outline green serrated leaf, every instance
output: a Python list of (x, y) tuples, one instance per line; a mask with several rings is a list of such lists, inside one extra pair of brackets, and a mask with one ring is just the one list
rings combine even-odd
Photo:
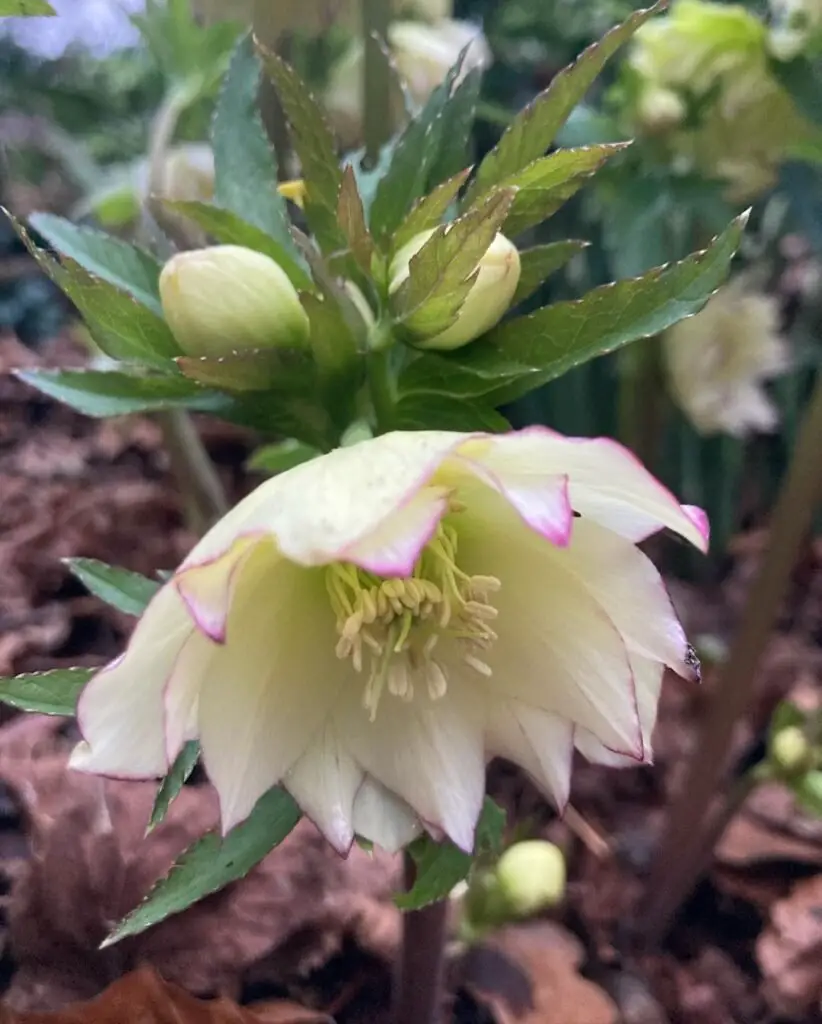
[(260, 472), (273, 475), (286, 471), (304, 462), (310, 461), (322, 454), (318, 449), (293, 439), (283, 441), (263, 446), (257, 449), (246, 462), (246, 469), (253, 472)]
[(520, 279), (511, 304), (514, 307), (529, 298), (549, 276), (590, 245), (587, 241), (569, 240), (534, 247), (520, 251)]
[(152, 809), (148, 825), (147, 832), (151, 832), (155, 828), (163, 821), (173, 800), (177, 797), (196, 766), (200, 753), (199, 744), (195, 741), (190, 741), (185, 744), (175, 760), (171, 768), (160, 784)]
[(747, 214), (737, 218), (708, 248), (674, 264), (659, 267), (638, 278), (601, 286), (577, 300), (558, 303), (504, 323), (470, 346), (456, 352), (451, 360), (439, 359), (436, 372), (430, 364), (425, 390), (467, 395), (492, 394), (496, 405), (508, 402), (594, 358), (613, 351), (630, 342), (660, 333), (681, 319), (699, 311), (728, 274), (730, 262), (739, 245)]
[(286, 201), (277, 190), (277, 162), (259, 113), (258, 97), (262, 68), (249, 34), (238, 45), (232, 58), (215, 111), (212, 129), (212, 146), (214, 151), (216, 204), (230, 211), (243, 221), (254, 226), (276, 241), (280, 250), (293, 262), (300, 264), (301, 260), (292, 240)]
[(557, 74), (547, 89), (536, 97), (514, 120), (506, 130), (496, 147), (486, 155), (466, 196), (466, 204), (470, 204), (493, 187), (546, 153), (557, 133), (576, 106), (583, 98), (607, 62), (633, 35), (641, 25), (664, 8), (666, 2), (662, 0), (650, 8), (636, 11), (622, 24), (612, 29), (598, 42), (587, 48), (575, 62)]
[(303, 295), (302, 301), (311, 325), (311, 349), (318, 366), (320, 391), (324, 404), (336, 422), (343, 427), (349, 423), (354, 414), (357, 391), (364, 377), (365, 365), (360, 355), (358, 338), (355, 328), (359, 315), (355, 309), (347, 310), (351, 315), (346, 315), (346, 309), (341, 303), (351, 304), (345, 293), (339, 296), (340, 301), (335, 301), (335, 296), (327, 292), (323, 298), (315, 295)]
[(160, 368), (167, 368), (168, 360), (178, 354), (180, 350), (169, 328), (162, 318), (138, 302), (133, 296), (104, 280), (91, 274), (68, 256), (60, 262), (34, 244), (24, 226), (5, 210), (16, 231), (40, 267), (66, 294), (78, 309), (95, 341), (106, 354), (121, 361), (142, 363)]
[(606, 161), (626, 148), (627, 143), (560, 150), (539, 159), (503, 181), (500, 187), (516, 189), (516, 194), (510, 211), (502, 229), (507, 236), (513, 237), (544, 221), (551, 216), (586, 183)]
[(0, 0), (0, 17), (13, 16), (53, 16), (57, 13), (47, 0)]
[(162, 315), (158, 284), (161, 267), (157, 260), (148, 253), (125, 241), (90, 228), (77, 225), (61, 217), (46, 213), (33, 213), (29, 219), (30, 225), (63, 255), (72, 259), (85, 270), (125, 292), (156, 314)]
[(449, 328), (454, 322), (474, 282), (479, 262), (508, 214), (515, 195), (512, 189), (493, 193), (463, 216), (449, 225), (438, 228), (410, 262), (409, 277), (394, 297), (397, 323), (415, 338), (431, 337)]
[(497, 411), (478, 402), (471, 402), (466, 399), (433, 393), (428, 394), (421, 391), (401, 396), (395, 407), (393, 425), (398, 430), (435, 430), (504, 432), (511, 429), (510, 423)]
[(221, 396), (205, 390), (200, 386), (182, 376), (164, 377), (139, 377), (116, 371), (70, 370), (18, 370), (16, 376), (38, 390), (86, 415), (101, 418), (174, 408), (185, 408), (203, 411), (215, 411), (221, 403)]
[(107, 604), (127, 614), (140, 616), (161, 584), (138, 573), (110, 565), (96, 559), (84, 558), (66, 558), (65, 563), (71, 572), (86, 586), (89, 591)]
[(481, 69), (476, 68), (468, 72), (455, 88), (443, 112), (443, 121), (440, 133), (440, 143), (437, 154), (428, 176), (426, 187), (430, 188), (450, 178), (463, 170), (469, 162), (469, 149), (483, 76)]
[(282, 107), (291, 127), (294, 148), (299, 158), (306, 189), (305, 214), (323, 250), (338, 249), (341, 235), (336, 216), (342, 177), (333, 134), (326, 122), (322, 108), (313, 98), (307, 86), (290, 66), (274, 53), (260, 48), (259, 52), (265, 69), (275, 85)]
[(245, 875), (290, 833), (300, 818), (300, 810), (287, 791), (275, 788), (262, 796), (248, 818), (224, 837), (211, 833), (198, 840), (181, 855), (167, 876), (157, 883), (143, 902), (118, 925), (102, 945), (109, 946), (129, 936), (137, 935)]
[(344, 168), (338, 203), (338, 216), (340, 225), (348, 241), (349, 246), (356, 261), (366, 274), (371, 274), (371, 264), (374, 246), (365, 218), (364, 209), (357, 185), (355, 172), (350, 164)]
[(0, 679), (0, 702), (24, 711), (61, 716), (74, 716), (80, 692), (96, 670), (83, 668), (69, 668), (22, 674)]
[(458, 174), (440, 184), (430, 193), (421, 199), (413, 206), (395, 234), (392, 243), (392, 248), (396, 251), (418, 234), (440, 225), (449, 207), (470, 173), (471, 168), (467, 168)]
[(184, 376), (204, 386), (231, 392), (262, 391), (278, 386), (292, 386), (301, 393), (309, 394), (313, 391), (316, 374), (316, 369), (310, 351), (304, 348), (282, 348), (278, 347), (234, 352), (221, 356), (180, 356), (176, 361)]
[(191, 219), (219, 243), (242, 246), (268, 255), (283, 269), (296, 289), (309, 291), (313, 289), (313, 283), (302, 255), (290, 247), (283, 246), (278, 240), (233, 212), (204, 202), (183, 200), (179, 201), (159, 200), (162, 207)]
[(450, 842), (436, 843), (427, 836), (417, 840), (407, 848), (414, 860), (416, 867), (416, 878), (411, 891), (396, 895), (395, 902), (402, 910), (415, 910), (448, 897), (454, 886), (467, 877), (470, 871), (475, 857), (484, 853), (496, 853), (500, 850), (503, 831), (505, 827), (505, 812), (490, 798), (486, 797), (481, 817), (477, 827), (474, 857), (470, 856)]

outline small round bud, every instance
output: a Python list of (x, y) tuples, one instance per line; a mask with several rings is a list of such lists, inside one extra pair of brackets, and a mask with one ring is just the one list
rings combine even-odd
[(160, 276), (159, 287), (165, 317), (180, 347), (191, 356), (222, 356), (234, 351), (275, 347), (294, 347), (304, 345), (309, 337), (309, 320), (287, 275), (273, 259), (256, 251), (233, 245), (226, 245), (179, 253), (166, 263)]
[(658, 87), (652, 87), (644, 90), (639, 101), (638, 116), (643, 128), (650, 133), (663, 132), (676, 127), (684, 120), (686, 113), (685, 103), (677, 93), (670, 89)]
[(797, 726), (788, 726), (775, 734), (771, 743), (771, 756), (776, 767), (786, 775), (795, 775), (804, 773), (811, 765), (813, 751), (802, 729)]
[(566, 873), (564, 857), (559, 848), (548, 842), (540, 840), (530, 840), (515, 844), (505, 851), (497, 864), (496, 877), (500, 893), (513, 916), (526, 916), (534, 914), (561, 901), (565, 893)]
[[(499, 232), (479, 262), (479, 273), (460, 310), (456, 322), (437, 336), (415, 339), (414, 343), (419, 349), (452, 350), (463, 346), (495, 326), (509, 308), (520, 279), (520, 259), (517, 247)], [(416, 236), (397, 253), (390, 267), (390, 293), (394, 294), (408, 278), (410, 262), (433, 234), (433, 229)]]

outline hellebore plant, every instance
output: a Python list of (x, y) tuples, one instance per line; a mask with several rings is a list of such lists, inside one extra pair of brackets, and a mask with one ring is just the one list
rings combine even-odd
[[(77, 769), (128, 778), (162, 778), (151, 822), (159, 823), (199, 757), (219, 793), (223, 836), (200, 839), (108, 939), (135, 934), (240, 876), (279, 843), (304, 812), (343, 855), (357, 838), (407, 853), (416, 866), (410, 890), (396, 898), (405, 910), (434, 906), (440, 923), (429, 927), (430, 977), (409, 957), (396, 1020), (424, 1023), (435, 1016), (445, 897), (470, 871), (474, 855), (499, 849), (504, 816), (484, 795), (486, 762), (499, 755), (519, 763), (560, 809), (567, 800), (573, 751), (611, 766), (648, 762), (663, 672), (694, 678), (696, 668), (657, 571), (635, 545), (665, 528), (705, 550), (708, 525), (699, 510), (682, 506), (625, 449), (607, 439), (568, 439), (542, 427), (513, 432), (499, 408), (591, 358), (663, 331), (700, 310), (725, 278), (745, 220), (739, 217), (705, 250), (665, 267), (523, 315), (517, 308), (585, 245), (572, 239), (520, 250), (515, 239), (550, 216), (626, 143), (552, 150), (555, 136), (608, 59), (656, 9), (638, 12), (585, 53), (525, 109), (476, 168), (469, 167), (470, 126), (481, 75), (458, 61), (418, 113), (367, 167), (356, 153), (341, 163), (322, 114), (291, 67), (247, 37), (238, 43), (216, 107), (211, 142), (214, 159), (214, 201), (151, 196), (143, 213), (154, 229), (175, 225), (157, 254), (51, 216), (32, 220), (61, 256), (40, 252), (17, 225), (41, 265), (73, 301), (113, 369), (19, 372), (31, 385), (93, 416), (201, 410), (247, 426), (272, 439), (253, 460), (274, 475), (208, 530), (182, 565), (162, 584), (84, 559), (71, 566), (92, 591), (140, 617), (124, 656), (96, 673), (79, 669), (0, 681), (0, 698), (31, 709), (78, 715), (83, 740), (71, 759)], [(261, 68), (269, 74), (288, 120), (303, 182), (298, 189), (278, 188), (277, 166), (256, 108)], [(173, 121), (161, 120), (152, 146), (157, 167), (173, 141)], [(297, 228), (284, 191), (302, 207)], [(190, 244), (204, 234), (214, 246)]]

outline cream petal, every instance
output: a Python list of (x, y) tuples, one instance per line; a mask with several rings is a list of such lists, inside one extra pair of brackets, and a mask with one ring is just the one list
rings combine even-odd
[(380, 847), (388, 853), (397, 853), (416, 838), (423, 831), (419, 819), (406, 803), (371, 777), (365, 776), (355, 798), (353, 810), (353, 821), (356, 834)]
[[(307, 566), (321, 565), (363, 552), (373, 553), (367, 539), (410, 503), (434, 475), (444, 458), (468, 435), (447, 432), (423, 431), (392, 433), (340, 449), (300, 465), (265, 482), (227, 514), (193, 549), (182, 569), (208, 562), (224, 554), (238, 537), (266, 532), (275, 538), (278, 549), (288, 559)], [(410, 548), (392, 533), (377, 533), (379, 557), (395, 551), (401, 564), (407, 564), (414, 544), (425, 545), (435, 509), (443, 494), (438, 488), (432, 488), (425, 504), (415, 506), (406, 528), (418, 531)], [(388, 557), (385, 567), (392, 565)]]
[[(636, 685), (638, 705), (643, 734), (643, 763), (653, 763), (652, 736), (656, 721), (658, 704), (665, 668), (659, 662), (633, 655), (631, 661)], [(637, 767), (637, 759), (623, 755), (604, 746), (593, 734), (582, 728), (576, 728), (574, 742), (576, 747), (589, 761), (615, 767)]]
[(171, 765), (186, 742), (197, 738), (199, 697), (201, 682), (208, 671), (215, 649), (214, 643), (205, 637), (197, 629), (192, 629), (175, 660), (163, 691), (164, 729), (167, 761)]
[(674, 610), (662, 579), (652, 562), (634, 545), (591, 520), (581, 518), (575, 525), (574, 540), (565, 560), (568, 568), (601, 606), (618, 630), (630, 651), (667, 665), (683, 677), (696, 680), (694, 668), (688, 664), (688, 642)]
[(672, 494), (649, 473), (629, 450), (607, 438), (567, 438), (543, 427), (530, 427), (515, 434), (519, 458), (530, 462), (548, 477), (567, 475), (571, 505), (579, 513), (634, 541), (640, 540), (666, 526), (703, 550), (707, 549), (708, 537), (703, 531), (704, 517), (697, 523), (687, 507), (683, 508)]
[(566, 719), (513, 699), (498, 699), (489, 705), (486, 744), (489, 755), (503, 757), (521, 766), (552, 800), (560, 811), (564, 809), (569, 797), (574, 740), (574, 726)]
[(94, 676), (83, 690), (78, 705), (78, 722), (84, 741), (73, 753), (70, 766), (79, 770), (126, 778), (147, 778), (163, 775), (168, 767), (164, 737), (163, 692), (181, 648), (193, 629), (185, 609), (173, 587), (167, 584), (154, 596), (137, 624), (124, 654)]
[(323, 573), (301, 567), (275, 557), (253, 558), (240, 578), (229, 616), (225, 644), (216, 647), (201, 683), (199, 702), (199, 732), (205, 768), (219, 794), (223, 829), (230, 829), (249, 814), (259, 797), (282, 778), (308, 748), (334, 704), (339, 686), (357, 684), (352, 670), (335, 656), (336, 627), (325, 591)]
[(475, 502), (458, 525), (460, 564), (467, 573), (497, 576), (502, 588), (492, 596), (499, 615), (493, 624), (499, 638), (483, 656), (493, 671), (486, 685), (500, 698), (519, 700), (565, 718), (594, 732), (605, 745), (636, 758), (642, 758), (642, 737), (630, 664), (625, 643), (613, 621), (569, 567), (575, 540), (568, 549), (554, 546), (523, 526), (520, 519), (495, 495), (488, 493), (481, 503)]
[(485, 786), (485, 760), (483, 746), (483, 713), (476, 692), (452, 678), (445, 697), (435, 702), (420, 692), (408, 703), (387, 694), (381, 699), (375, 721), (371, 722), (359, 699), (350, 699), (338, 725), (353, 755), (369, 775), (407, 803), (425, 824), (440, 828), (461, 848), (470, 852), (473, 848), (475, 828), (482, 808)]
[(363, 781), (363, 772), (343, 746), (332, 724), (328, 721), (284, 778), (283, 783), (306, 814), (336, 850), (343, 855), (348, 853), (354, 838), (354, 802)]

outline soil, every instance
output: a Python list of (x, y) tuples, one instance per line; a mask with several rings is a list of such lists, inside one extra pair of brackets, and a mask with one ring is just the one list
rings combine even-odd
[[(169, 1021), (376, 1024), (385, 1021), (401, 923), (389, 895), (398, 881), (398, 863), (356, 850), (343, 862), (304, 823), (246, 879), (131, 941), (100, 951), (98, 943), (190, 841), (215, 822), (214, 794), (196, 773), (159, 829), (143, 837), (153, 786), (82, 777), (64, 767), (75, 734), (73, 724), (2, 709), (0, 733), (0, 1022)], [(683, 909), (661, 951), (630, 955), (632, 922), (640, 920), (651, 854), (695, 743), (715, 676), (708, 665), (701, 688), (670, 678), (665, 685), (653, 767), (620, 771), (578, 765), (571, 799), (573, 813), (561, 820), (511, 765), (494, 764), (489, 785), (518, 831), (550, 838), (566, 851), (569, 874), (567, 901), (550, 917), (509, 927), (469, 951), (455, 950), (449, 966), (448, 1015), (459, 1024), (769, 1024), (822, 1021), (822, 825), (797, 810), (789, 793), (777, 786), (762, 787), (745, 803), (718, 844), (710, 869)], [(77, 364), (83, 356), (65, 333), (35, 349), (10, 335), (0, 338), (0, 674), (103, 663), (118, 653), (134, 622), (88, 595), (60, 561), (71, 556), (93, 557), (150, 575), (174, 567), (191, 545), (157, 426), (147, 417), (93, 422), (35, 393), (10, 373), (19, 366)], [(757, 680), (751, 718), (740, 728), (739, 751), (751, 750), (775, 700), (787, 694), (807, 704), (818, 702), (822, 651), (818, 648), (822, 581), (822, 546), (809, 543)], [(754, 530), (738, 539), (728, 571), (708, 585), (671, 581), (674, 598), (692, 635), (720, 650), (731, 635), (764, 539)], [(201, 433), (233, 499), (259, 482), (242, 468), (256, 441), (249, 433), (203, 419)]]

